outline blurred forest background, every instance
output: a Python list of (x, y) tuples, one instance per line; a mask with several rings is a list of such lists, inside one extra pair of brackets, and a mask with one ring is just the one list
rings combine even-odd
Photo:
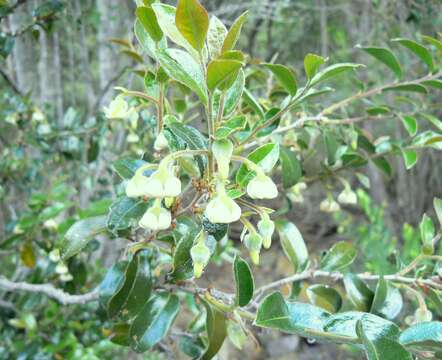
[[(71, 215), (86, 209), (108, 206), (112, 197), (114, 181), (109, 165), (122, 154), (138, 155), (151, 134), (140, 132), (128, 125), (119, 123), (109, 124), (100, 114), (102, 107), (108, 104), (114, 95), (113, 87), (117, 85), (135, 89), (143, 84), (136, 70), (143, 70), (135, 54), (120, 45), (123, 40), (135, 45), (133, 30), (135, 4), (133, 0), (71, 0), (65, 1), (19, 0), (13, 14), (0, 15), (0, 222), (0, 244), (18, 235), (17, 224), (26, 229), (34, 229), (30, 221), (33, 212), (43, 212), (39, 202), (43, 197), (63, 204), (49, 216), (42, 215), (39, 219), (43, 222), (64, 211)], [(229, 25), (246, 9), (250, 9), (250, 16), (238, 46), (255, 59), (269, 61), (274, 60), (293, 67), (301, 73), (304, 56), (310, 52), (329, 57), (331, 63), (343, 61), (361, 62), (369, 65), (373, 61), (356, 49), (355, 44), (395, 47), (388, 40), (397, 36), (418, 39), (421, 33), (435, 36), (442, 28), (442, 2), (437, 0), (202, 0), (203, 5)], [(415, 229), (424, 212), (432, 213), (432, 198), (442, 195), (442, 162), (439, 152), (427, 150), (413, 169), (406, 172), (401, 158), (393, 159), (394, 175), (388, 179), (376, 169), (369, 167), (366, 174), (370, 180), (369, 196), (359, 191), (360, 212), (347, 213), (343, 211), (331, 217), (318, 211), (318, 204), (325, 196), (312, 188), (307, 191), (304, 203), (290, 210), (290, 216), (300, 228), (308, 245), (319, 250), (339, 238), (352, 238), (365, 252), (367, 264), (379, 272), (388, 272), (388, 257), (393, 255), (397, 243), (408, 246), (412, 255)], [(271, 340), (266, 351), (276, 359), (284, 349), (294, 350), (298, 344), (291, 335), (288, 342), (282, 337)], [(389, 123), (376, 122), (367, 125), (367, 131), (389, 133), (393, 136), (405, 130)], [(104, 266), (114, 260), (113, 248), (106, 247), (96, 256)], [(440, 118), (442, 114), (440, 92), (434, 92), (430, 112)], [(35, 257), (29, 245), (20, 245), (22, 260), (30, 266)], [(403, 56), (401, 60), (408, 72), (413, 72), (415, 58)], [(0, 262), (12, 252), (7, 246), (0, 245)], [(45, 242), (44, 232), (27, 231), (27, 236), (37, 236), (37, 241)], [(365, 80), (373, 84), (383, 80), (384, 72), (372, 73), (376, 78)], [(303, 359), (321, 357), (307, 351)], [(20, 278), (27, 268), (15, 272), (12, 277)], [(270, 255), (262, 262), (270, 264), (273, 259)]]

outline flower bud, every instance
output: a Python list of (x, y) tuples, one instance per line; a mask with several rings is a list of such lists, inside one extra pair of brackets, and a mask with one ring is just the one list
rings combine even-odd
[(255, 230), (254, 232), (246, 234), (244, 237), (244, 243), (247, 248), (248, 248), (251, 259), (254, 264), (257, 265), (259, 264), (259, 258), (261, 247), (262, 247), (263, 239)]
[(52, 218), (47, 220), (43, 223), (43, 227), (49, 230), (57, 230), (58, 228), (58, 223)]
[(320, 209), (321, 211), (330, 213), (335, 212), (340, 210), (340, 207), (338, 203), (332, 198), (325, 198), (320, 204)]
[(197, 278), (201, 277), (203, 269), (205, 268), (208, 263), (210, 259), (210, 249), (206, 246), (205, 241), (205, 236), (204, 232), (202, 232), (196, 244), (192, 247), (190, 252), (193, 263), (194, 272), (194, 276)]
[(109, 105), (109, 107), (104, 107), (104, 111), (105, 115), (108, 119), (123, 119), (129, 116), (131, 111), (128, 104), (124, 99), (123, 97), (119, 96), (113, 100)]
[(56, 273), (60, 275), (63, 274), (67, 274), (69, 271), (67, 266), (63, 262), (59, 262), (56, 267), (55, 270)]
[(257, 223), (257, 227), (260, 235), (262, 236), (263, 240), (263, 247), (266, 249), (270, 248), (272, 240), (272, 236), (274, 232), (275, 228), (275, 224), (274, 223), (270, 218), (267, 213), (265, 213), (261, 216), (261, 220)]
[(171, 213), (167, 210), (161, 207), (161, 200), (157, 199), (152, 207), (148, 209), (139, 222), (139, 226), (143, 228), (150, 229), (154, 231), (160, 230), (164, 230), (170, 227), (171, 223)]
[(52, 262), (56, 263), (56, 262), (60, 261), (61, 257), (60, 254), (60, 250), (58, 249), (53, 249), (49, 254), (49, 258)]
[(173, 172), (160, 165), (159, 169), (153, 173), (150, 177), (146, 177), (138, 171), (129, 182), (126, 188), (126, 195), (129, 197), (134, 197), (145, 196), (158, 198), (171, 197), (177, 197), (181, 192), (181, 180), (173, 174)]
[(233, 145), (230, 141), (226, 139), (221, 139), (223, 140), (218, 140), (213, 143), (212, 147), (212, 151), (217, 163), (218, 167), (218, 171), (221, 179), (227, 179), (229, 175), (229, 167), (231, 158), (233, 151)]
[(339, 195), (337, 199), (339, 203), (344, 204), (357, 204), (357, 198), (356, 194), (350, 187), (346, 187)]
[(206, 209), (205, 214), (208, 219), (211, 223), (231, 223), (239, 220), (241, 213), (241, 208), (237, 205), (235, 201), (230, 198), (226, 193), (223, 185), (218, 185), (217, 192), (216, 196), (208, 203)]
[(165, 136), (163, 131), (161, 131), (158, 135), (154, 143), (154, 149), (159, 152), (163, 150), (168, 148), (168, 142)]
[(247, 188), (247, 192), (250, 197), (254, 199), (272, 199), (278, 197), (278, 192), (277, 188), (275, 184), (271, 178), (262, 173), (256, 176), (248, 183)]
[(140, 141), (138, 140), (140, 140), (138, 135), (134, 133), (131, 133), (127, 136), (126, 141), (129, 143), (136, 143)]
[(419, 308), (415, 311), (414, 316), (414, 323), (428, 322), (432, 320), (433, 316), (432, 312), (425, 308)]

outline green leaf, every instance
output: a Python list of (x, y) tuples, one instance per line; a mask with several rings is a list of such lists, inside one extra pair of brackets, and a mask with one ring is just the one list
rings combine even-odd
[(412, 52), (422, 60), (428, 67), (431, 71), (434, 69), (434, 66), (432, 57), (430, 52), (422, 45), (412, 40), (403, 38), (396, 38), (391, 41), (396, 42), (410, 50)]
[(390, 86), (383, 89), (383, 91), (396, 91), (415, 92), (424, 94), (428, 94), (428, 90), (422, 85), (413, 83), (409, 83), (407, 84), (403, 84)]
[(418, 128), (417, 122), (415, 118), (411, 116), (407, 115), (405, 115), (400, 117), (402, 121), (405, 128), (409, 134), (411, 136), (412, 136), (416, 135)]
[(402, 152), (405, 164), (407, 170), (411, 169), (417, 162), (417, 152), (412, 150), (404, 150)]
[(139, 19), (135, 19), (134, 31), (135, 35), (144, 52), (151, 57), (157, 61), (157, 54), (159, 49), (165, 49), (166, 45), (166, 40), (164, 36), (159, 43), (156, 43), (149, 34)]
[(442, 226), (442, 199), (436, 198), (434, 198), (433, 203), (436, 214), (437, 217), (440, 225)]
[(236, 80), (235, 76), (238, 72), (242, 65), (242, 62), (236, 60), (224, 59), (215, 59), (210, 62), (207, 69), (207, 85), (209, 90), (213, 92), (217, 88), (225, 89), (228, 88), (233, 78)]
[(113, 325), (111, 329), (110, 335), (108, 337), (111, 342), (122, 346), (129, 346), (130, 344), (129, 332), (130, 330), (130, 325), (125, 323), (118, 323), (114, 325)]
[(127, 158), (123, 158), (116, 161), (112, 164), (113, 170), (117, 172), (120, 177), (124, 179), (130, 179), (134, 176), (136, 171), (142, 166), (148, 164), (144, 160), (138, 159)]
[(238, 131), (242, 130), (246, 127), (247, 123), (246, 117), (242, 115), (241, 115), (233, 117), (229, 120), (220, 123), (217, 129), (216, 128), (215, 137), (218, 139), (223, 139), (228, 137), (232, 134)]
[(194, 243), (194, 241), (201, 229), (191, 218), (185, 217), (181, 217), (177, 219), (177, 226), (174, 232), (177, 244), (173, 256), (173, 267), (172, 272), (167, 276), (174, 281), (180, 281), (190, 279), (193, 275), (193, 266), (190, 251)]
[(360, 311), (364, 311), (368, 312), (371, 307), (374, 298), (374, 294), (360, 278), (353, 274), (347, 274), (344, 278), (344, 284), (348, 298), (355, 308)]
[(176, 44), (186, 49), (191, 55), (195, 59), (199, 59), (199, 54), (181, 33), (178, 29), (176, 25), (176, 8), (172, 6), (166, 4), (158, 3), (153, 3), (151, 6), (155, 13), (157, 18), (158, 24), (165, 35)]
[(422, 35), (422, 40), (434, 46), (435, 46), (438, 51), (442, 52), (442, 42), (434, 38), (427, 35)]
[(422, 116), (433, 125), (441, 132), (442, 132), (442, 121), (440, 120), (435, 116), (431, 114), (425, 113), (421, 113)]
[(222, 49), (221, 52), (223, 53), (230, 50), (233, 50), (239, 38), (241, 31), (243, 25), (247, 19), (248, 14), (248, 10), (238, 17), (232, 25), (227, 34), (223, 43)]
[(330, 66), (317, 73), (311, 80), (311, 86), (313, 86), (321, 82), (338, 75), (349, 70), (353, 70), (364, 65), (360, 64), (348, 63), (339, 63)]
[(421, 82), (422, 85), (432, 87), (441, 90), (442, 88), (442, 80), (432, 79), (434, 80), (425, 80)]
[(233, 265), (233, 269), (236, 287), (236, 303), (241, 307), (247, 306), (253, 297), (254, 289), (254, 281), (252, 273), (250, 267), (247, 262), (240, 257), (236, 255)]
[(208, 340), (208, 345), (203, 356), (200, 358), (203, 360), (210, 360), (217, 355), (227, 335), (227, 324), (225, 316), (222, 312), (204, 301), (203, 303), (206, 308), (206, 328)]
[(383, 332), (382, 333), (384, 337), (393, 340), (397, 340), (400, 330), (397, 325), (390, 321), (369, 313), (354, 311), (347, 311), (349, 312), (338, 313), (329, 317), (327, 321), (324, 325), (324, 331), (334, 334), (341, 337), (342, 342), (353, 342), (359, 338), (356, 332), (356, 325), (358, 321), (364, 318), (366, 333), (370, 336)]
[(304, 67), (306, 74), (308, 80), (311, 80), (317, 73), (321, 65), (325, 63), (326, 59), (321, 56), (314, 54), (310, 53), (305, 56), (304, 61)]
[[(207, 141), (205, 137), (195, 128), (191, 126), (183, 124), (176, 121), (168, 123), (165, 127), (165, 135), (168, 140), (169, 144), (173, 150), (182, 150), (187, 149), (196, 150), (207, 149)], [(195, 156), (200, 172), (203, 176), (207, 161), (205, 157), (199, 156)]]
[(442, 135), (436, 132), (428, 130), (421, 133), (416, 136), (413, 140), (411, 145), (415, 147), (432, 147), (439, 150), (442, 150)]
[(372, 329), (366, 329), (366, 323), (364, 315), (356, 324), (356, 331), (365, 348), (368, 360), (412, 360), (411, 354), (406, 351), (399, 343), (391, 339), (385, 338), (381, 328), (380, 328), (378, 332), (374, 334), (367, 331)]
[(176, 11), (176, 26), (185, 39), (199, 52), (201, 52), (204, 46), (207, 33), (209, 26), (209, 17), (207, 12), (204, 7), (200, 4), (198, 0), (179, 0)]
[(426, 297), (434, 307), (436, 315), (442, 316), (442, 292), (429, 288), (427, 291)]
[(385, 157), (378, 157), (373, 159), (372, 158), (373, 163), (388, 176), (392, 176), (392, 170), (391, 166), (388, 161)]
[(97, 235), (102, 232), (106, 231), (106, 216), (97, 216), (90, 218), (81, 220), (74, 223), (68, 230), (65, 235), (62, 243), (61, 250), (62, 259), (66, 260), (67, 259), (77, 254)]
[[(270, 172), (277, 162), (279, 157), (279, 144), (270, 143), (261, 146), (250, 153), (247, 157), (248, 159), (256, 164), (261, 167), (264, 172)], [(253, 179), (256, 174), (252, 171), (249, 171), (246, 165), (242, 164), (238, 171), (236, 175), (236, 182), (241, 186), (245, 187), (251, 179)]]
[(326, 271), (339, 271), (344, 269), (352, 264), (355, 259), (357, 255), (357, 251), (353, 244), (346, 242), (341, 241), (333, 245), (331, 249), (322, 257), (320, 264), (320, 268)]
[(156, 42), (161, 41), (163, 37), (163, 33), (158, 23), (155, 13), (151, 7), (142, 6), (136, 9), (136, 16), (139, 20), (152, 39)]
[(435, 228), (432, 219), (425, 214), (424, 214), (421, 221), (419, 225), (420, 233), (424, 251), (425, 252), (433, 253), (434, 249), (433, 239), (435, 235)]
[(167, 334), (177, 315), (179, 310), (179, 300), (176, 295), (164, 292), (158, 292), (146, 303), (142, 310), (133, 322), (130, 331), (131, 347), (138, 352), (143, 352), (149, 350), (155, 345)]
[(231, 116), (241, 100), (245, 85), (245, 76), (243, 70), (239, 70), (239, 71), (235, 81), (231, 87), (225, 92), (224, 101), (224, 116), (226, 117)]
[(357, 47), (364, 51), (375, 58), (383, 63), (391, 69), (399, 80), (402, 76), (402, 70), (399, 62), (396, 57), (389, 48), (373, 47), (363, 47), (357, 44)]
[(158, 59), (162, 67), (168, 76), (188, 87), (198, 95), (203, 104), (207, 104), (208, 99), (204, 76), (198, 63), (185, 51), (177, 49), (167, 49), (158, 52)]
[(218, 57), (221, 53), (222, 46), (228, 31), (225, 26), (220, 19), (213, 15), (210, 19), (207, 37), (207, 43), (209, 54), (211, 59)]
[(125, 272), (127, 267), (129, 263), (128, 261), (119, 261), (112, 266), (107, 272), (104, 278), (99, 286), (99, 300), (107, 309), (110, 299), (120, 290), (124, 283), (125, 277)]
[(148, 207), (148, 203), (142, 200), (140, 200), (124, 196), (119, 198), (111, 205), (107, 219), (107, 228), (112, 232), (128, 229), (128, 228), (137, 224), (146, 211)]
[(284, 332), (297, 334), (305, 337), (312, 338), (320, 337), (323, 333), (323, 327), (330, 315), (328, 312), (318, 307), (304, 303), (286, 301), (283, 297), (280, 292), (274, 292), (263, 299), (259, 306), (254, 325), (266, 328), (276, 329)]
[(296, 153), (292, 151), (287, 147), (281, 146), (280, 149), (280, 160), (282, 169), (281, 174), (282, 172), (283, 187), (286, 189), (291, 187), (298, 183), (299, 180), (302, 176), (302, 166), (300, 160), (298, 160)]
[(331, 313), (335, 313), (341, 308), (342, 304), (342, 299), (340, 295), (334, 288), (324, 285), (317, 284), (308, 287), (306, 291), (307, 295), (309, 299), (312, 304), (320, 307)]
[(378, 281), (376, 288), (370, 312), (385, 318), (392, 320), (398, 316), (401, 310), (403, 305), (403, 301), (402, 296), (400, 292), (397, 288), (393, 286), (382, 277)]
[(247, 338), (247, 336), (244, 331), (242, 327), (238, 322), (231, 320), (229, 320), (227, 326), (227, 334), (230, 341), (237, 349), (242, 350), (245, 342), (246, 342)]
[(1, 56), (6, 59), (10, 53), (11, 53), (15, 43), (15, 39), (13, 36), (9, 36), (3, 33), (0, 33), (0, 56)]
[(244, 100), (253, 110), (261, 119), (264, 119), (265, 115), (264, 111), (259, 103), (250, 91), (246, 88), (244, 88), (244, 94), (243, 92)]
[(279, 220), (275, 222), (276, 230), (278, 231), (280, 239), (284, 252), (294, 267), (295, 272), (303, 270), (307, 266), (309, 258), (308, 257), (308, 251), (301, 233), (295, 225), (291, 222), (283, 220)]
[(442, 351), (442, 322), (423, 322), (415, 325), (407, 329), (402, 332), (399, 338), (399, 342), (410, 351), (422, 352), (429, 351), (435, 352), (438, 351)]
[(263, 67), (264, 66), (269, 69), (281, 84), (288, 93), (292, 96), (296, 95), (297, 89), (297, 84), (295, 75), (293, 71), (289, 68), (283, 65), (267, 63), (263, 63)]

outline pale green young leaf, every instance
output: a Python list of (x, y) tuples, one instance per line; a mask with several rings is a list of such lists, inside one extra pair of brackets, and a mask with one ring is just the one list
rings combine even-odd
[(321, 65), (323, 65), (326, 61), (326, 59), (321, 56), (314, 54), (310, 53), (305, 56), (304, 61), (304, 67), (306, 75), (308, 80), (311, 80), (317, 73)]
[(417, 157), (417, 152), (412, 150), (406, 150), (402, 151), (403, 156), (405, 165), (407, 170), (408, 170), (414, 167), (417, 162), (418, 156)]
[(223, 53), (230, 50), (233, 50), (239, 38), (241, 31), (242, 27), (247, 19), (248, 15), (248, 11), (246, 11), (237, 18), (229, 30), (224, 40), (221, 52)]

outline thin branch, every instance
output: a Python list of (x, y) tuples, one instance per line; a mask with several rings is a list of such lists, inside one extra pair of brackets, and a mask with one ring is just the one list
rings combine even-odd
[(130, 67), (129, 66), (125, 66), (112, 78), (108, 81), (108, 83), (104, 86), (95, 102), (94, 106), (93, 107), (93, 113), (94, 113), (98, 112), (101, 102), (114, 83), (116, 83), (124, 74)]
[(14, 82), (3, 69), (0, 69), (0, 75), (16, 94), (20, 96), (24, 96), (23, 95), (22, 93)]
[(24, 282), (14, 282), (7, 279), (3, 277), (0, 277), (0, 287), (8, 291), (20, 291), (34, 293), (38, 293), (43, 294), (57, 301), (62, 305), (77, 304), (83, 304), (94, 301), (98, 300), (98, 290), (96, 289), (90, 292), (80, 295), (74, 295), (67, 293), (62, 290), (56, 288), (51, 284), (32, 284)]

